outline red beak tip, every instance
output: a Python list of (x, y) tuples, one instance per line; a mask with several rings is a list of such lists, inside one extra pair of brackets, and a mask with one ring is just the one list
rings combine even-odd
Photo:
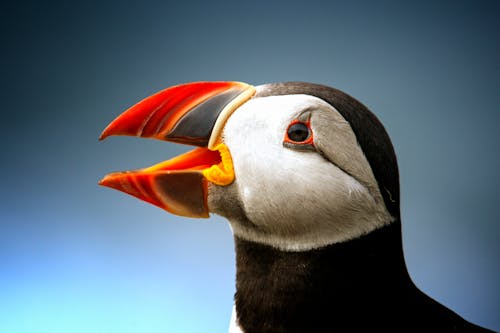
[(111, 135), (108, 130), (107, 128), (103, 130), (99, 137), (99, 141), (101, 141), (105, 139)]
[(98, 185), (102, 186), (109, 187), (113, 188), (113, 186), (116, 182), (114, 178), (109, 175), (107, 175), (98, 182)]

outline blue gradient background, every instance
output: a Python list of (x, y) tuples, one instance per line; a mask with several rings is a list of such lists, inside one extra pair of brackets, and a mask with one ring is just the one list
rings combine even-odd
[(409, 272), (422, 290), (469, 320), (500, 331), (500, 229), (498, 209), (500, 202), (500, 108), (500, 3), (496, 1), (416, 1), (410, 5), (395, 1), (302, 1), (150, 2), (132, 3), (3, 1), (0, 6), (1, 48), (0, 86), (2, 119), (0, 217), (0, 332), (226, 332), (234, 293), (234, 257), (231, 231), (223, 219), (191, 220), (176, 217), (118, 192), (96, 186), (106, 172), (147, 166), (184, 151), (188, 148), (162, 142), (121, 137), (98, 142), (97, 137), (109, 121), (135, 102), (169, 85), (200, 80), (237, 80), (254, 84), (293, 80), (317, 82), (340, 88), (364, 102), (385, 124), (397, 151), (401, 174), (404, 245)]

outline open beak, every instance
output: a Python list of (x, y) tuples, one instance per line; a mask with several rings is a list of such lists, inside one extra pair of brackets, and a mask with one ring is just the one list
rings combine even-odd
[(195, 82), (168, 88), (148, 97), (124, 112), (108, 125), (101, 134), (100, 140), (112, 135), (123, 135), (145, 137), (197, 146), (194, 150), (144, 169), (111, 173), (104, 177), (98, 184), (122, 191), (162, 208), (173, 214), (191, 217), (208, 217), (207, 193), (208, 181), (223, 186), (231, 184), (235, 177), (230, 152), (221, 140), (220, 136), (226, 121), (235, 110), (255, 94), (255, 87), (239, 82)]

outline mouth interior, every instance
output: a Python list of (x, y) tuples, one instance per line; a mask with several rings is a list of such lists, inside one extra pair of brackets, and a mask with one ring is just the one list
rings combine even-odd
[(181, 155), (168, 160), (138, 171), (143, 174), (166, 173), (193, 172), (200, 172), (210, 182), (223, 186), (231, 184), (235, 178), (232, 160), (230, 153), (226, 145), (220, 142), (213, 150), (202, 147), (198, 148)]
[(161, 162), (152, 166), (141, 170), (143, 172), (172, 171), (202, 171), (218, 164), (222, 163), (221, 153), (217, 150), (210, 150), (206, 148), (200, 147), (171, 159)]

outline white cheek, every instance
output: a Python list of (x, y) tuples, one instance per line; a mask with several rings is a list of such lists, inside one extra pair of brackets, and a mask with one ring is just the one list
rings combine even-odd
[[(302, 152), (284, 148), (283, 143), (287, 126), (304, 106), (302, 97), (297, 96), (293, 98), (289, 98), (258, 99), (250, 101), (235, 112), (227, 122), (224, 132), (224, 139), (231, 152), (235, 169), (236, 181), (247, 215), (255, 224), (269, 227), (280, 227), (280, 221), (276, 221), (276, 212), (281, 212), (281, 224), (292, 223), (296, 220), (309, 220), (317, 207), (315, 203), (304, 205), (307, 199), (318, 202), (329, 194), (324, 192), (325, 186), (316, 186), (320, 184), (328, 184), (336, 188), (336, 167), (315, 152)], [(279, 102), (279, 107), (271, 103), (273, 99)], [(269, 220), (274, 220), (272, 226)], [(303, 209), (306, 205), (310, 209)]]
[(251, 196), (252, 196), (252, 192), (251, 188), (247, 186), (243, 186), (242, 196), (244, 201), (250, 200)]
[(230, 150), (233, 161), (236, 178), (235, 182), (246, 216), (253, 224), (258, 226), (257, 230), (245, 229), (245, 226), (232, 221), (233, 231), (240, 236), (281, 248), (293, 250), (311, 248), (342, 241), (361, 235), (386, 222), (385, 211), (380, 211), (366, 187), (334, 164), (315, 151), (298, 151), (283, 147), (283, 142), (288, 125), (304, 108), (318, 105), (318, 98), (302, 95), (260, 97), (249, 101), (236, 110), (226, 123), (223, 134), (223, 140)]

